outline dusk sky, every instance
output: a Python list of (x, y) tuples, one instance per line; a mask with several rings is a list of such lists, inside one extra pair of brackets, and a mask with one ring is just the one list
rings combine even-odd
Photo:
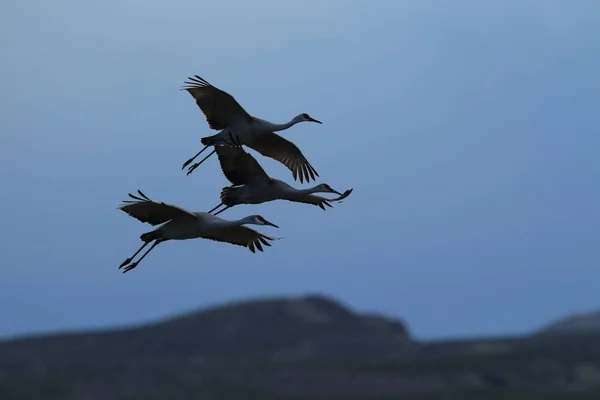
[[(103, 2), (14, 0), (0, 4), (0, 128), (1, 230), (0, 243), (0, 336), (114, 326), (145, 322), (230, 301), (280, 295), (328, 294), (359, 311), (374, 311), (404, 320), (416, 338), (433, 338), (527, 333), (560, 316), (600, 309), (599, 231), (600, 227), (600, 1), (505, 0), (436, 2), (419, 0), (235, 1), (151, 1), (131, 0)], [(353, 195), (325, 212), (313, 206), (282, 201), (237, 207), (219, 215), (230, 220), (258, 213), (281, 227), (252, 227), (266, 234), (284, 238), (257, 255), (241, 247), (201, 239), (161, 244), (133, 271), (123, 275), (116, 267), (140, 246), (140, 234), (153, 228), (116, 209), (129, 193), (140, 189), (151, 198), (206, 212), (218, 203), (220, 189), (228, 184), (214, 156), (188, 177), (180, 165), (201, 148), (200, 137), (214, 134), (190, 95), (179, 88), (194, 73), (233, 95), (251, 115), (281, 123), (305, 111), (324, 124), (301, 123), (281, 134), (298, 145), (325, 182), (341, 192), (354, 187)], [(249, 150), (271, 176), (304, 188), (283, 165)]]

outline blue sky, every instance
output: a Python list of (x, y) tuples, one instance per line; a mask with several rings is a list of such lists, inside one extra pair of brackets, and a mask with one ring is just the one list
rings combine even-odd
[[(598, 250), (600, 187), (600, 112), (600, 3), (593, 1), (344, 1), (175, 1), (171, 3), (135, 0), (92, 3), (35, 0), (0, 4), (0, 40), (3, 61), (0, 65), (0, 168), (3, 228), (0, 235), (0, 336), (137, 323), (227, 301), (263, 296), (326, 293), (361, 311), (376, 311), (405, 320), (416, 337), (433, 338), (526, 332), (564, 314), (600, 309)], [(140, 189), (154, 199), (174, 203), (195, 211), (207, 211), (218, 203), (220, 189), (228, 184), (213, 157), (188, 177), (179, 166), (200, 148), (199, 138), (213, 133), (190, 96), (178, 88), (194, 73), (232, 94), (253, 115), (281, 123), (304, 111), (324, 124), (300, 124), (282, 134), (299, 146), (325, 182), (340, 191), (354, 187), (352, 196), (326, 213), (315, 207), (285, 202), (237, 207), (221, 215), (231, 219), (259, 213), (282, 228), (259, 228), (263, 233), (285, 237), (260, 255), (226, 244), (202, 240), (162, 244), (132, 272), (122, 275), (116, 267), (139, 246), (139, 235), (150, 228), (115, 209), (129, 192)], [(293, 183), (290, 172), (275, 161), (256, 156), (271, 176)]]

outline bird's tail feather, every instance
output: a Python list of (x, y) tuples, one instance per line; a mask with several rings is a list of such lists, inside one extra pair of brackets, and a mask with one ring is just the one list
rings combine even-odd
[(221, 202), (225, 205), (229, 207), (236, 205), (241, 204), (241, 192), (242, 188), (236, 187), (230, 186), (232, 187), (224, 187), (221, 192), (220, 195)]
[(149, 242), (161, 238), (161, 234), (160, 234), (159, 230), (154, 230), (149, 232), (143, 233), (140, 237), (140, 239), (145, 242)]
[(221, 141), (219, 134), (216, 134), (214, 135), (201, 138), (201, 143), (206, 146), (213, 146)]

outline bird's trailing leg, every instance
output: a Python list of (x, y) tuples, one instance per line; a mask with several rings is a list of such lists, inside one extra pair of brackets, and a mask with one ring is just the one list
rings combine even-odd
[(216, 210), (220, 207), (224, 205), (223, 203), (220, 203), (208, 212), (210, 214)]
[[(222, 139), (222, 143), (232, 147), (240, 147), (242, 146), (238, 135), (234, 135), (230, 130), (229, 135), (230, 140)], [(201, 161), (190, 166), (188, 169), (187, 176), (191, 173), (207, 159), (217, 151), (213, 149), (213, 151), (206, 156)], [(196, 158), (205, 150), (210, 146), (207, 145), (199, 152), (193, 157), (186, 161), (183, 165), (182, 169), (186, 167), (189, 164)], [(220, 144), (214, 143), (215, 146)]]
[(226, 207), (222, 209), (214, 214), (212, 215), (216, 216), (226, 210), (232, 207), (230, 206), (226, 206)]
[[(123, 270), (123, 273), (125, 273), (132, 269), (134, 269), (157, 245), (163, 241), (164, 240), (158, 239), (156, 240), (155, 240), (153, 244), (137, 261), (130, 264)], [(140, 252), (143, 247), (149, 243), (150, 242), (146, 242), (140, 249), (136, 254)], [(134, 255), (132, 258), (135, 257)]]
[(207, 159), (211, 156), (217, 151), (215, 150), (214, 150), (210, 153), (203, 159), (199, 162), (194, 164), (189, 168), (187, 174), (185, 175), (189, 175), (191, 173)]
[(182, 165), (182, 169), (183, 169), (192, 162), (201, 154), (210, 146), (206, 145), (203, 149), (199, 151), (196, 155), (189, 159)]
[(123, 266), (124, 266), (131, 263), (134, 258), (149, 244), (149, 242), (145, 242), (133, 255), (125, 260), (119, 267), (120, 270)]

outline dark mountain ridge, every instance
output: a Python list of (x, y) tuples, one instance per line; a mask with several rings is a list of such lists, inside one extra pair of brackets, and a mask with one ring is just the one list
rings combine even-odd
[(600, 311), (595, 312), (576, 314), (557, 320), (547, 325), (538, 332), (538, 334), (549, 335), (557, 335), (578, 333), (582, 333), (586, 332), (591, 333), (596, 332), (600, 333)]
[[(275, 399), (341, 396), (356, 398), (408, 395), (412, 398), (516, 398), (526, 392), (528, 399), (544, 398), (600, 398), (600, 335), (546, 335), (517, 338), (453, 341), (426, 343), (412, 340), (403, 322), (375, 315), (359, 314), (325, 296), (312, 295), (298, 298), (276, 298), (234, 303), (176, 317), (156, 323), (121, 329), (12, 339), (0, 343), (0, 399), (159, 399), (248, 398)], [(563, 393), (566, 397), (548, 397), (550, 393)], [(482, 397), (468, 397), (474, 393), (487, 393)]]
[(115, 330), (63, 334), (15, 339), (0, 343), (0, 356), (5, 348), (19, 349), (19, 353), (44, 354), (49, 358), (74, 352), (73, 357), (86, 356), (85, 351), (104, 354), (117, 352), (120, 356), (133, 357), (150, 354), (154, 356), (175, 355), (194, 355), (208, 359), (249, 359), (257, 360), (313, 358), (330, 359), (401, 356), (414, 347), (403, 324), (399, 322), (372, 315), (360, 315), (323, 296), (308, 296), (298, 299), (278, 298), (224, 305), (172, 318), (156, 323)]

